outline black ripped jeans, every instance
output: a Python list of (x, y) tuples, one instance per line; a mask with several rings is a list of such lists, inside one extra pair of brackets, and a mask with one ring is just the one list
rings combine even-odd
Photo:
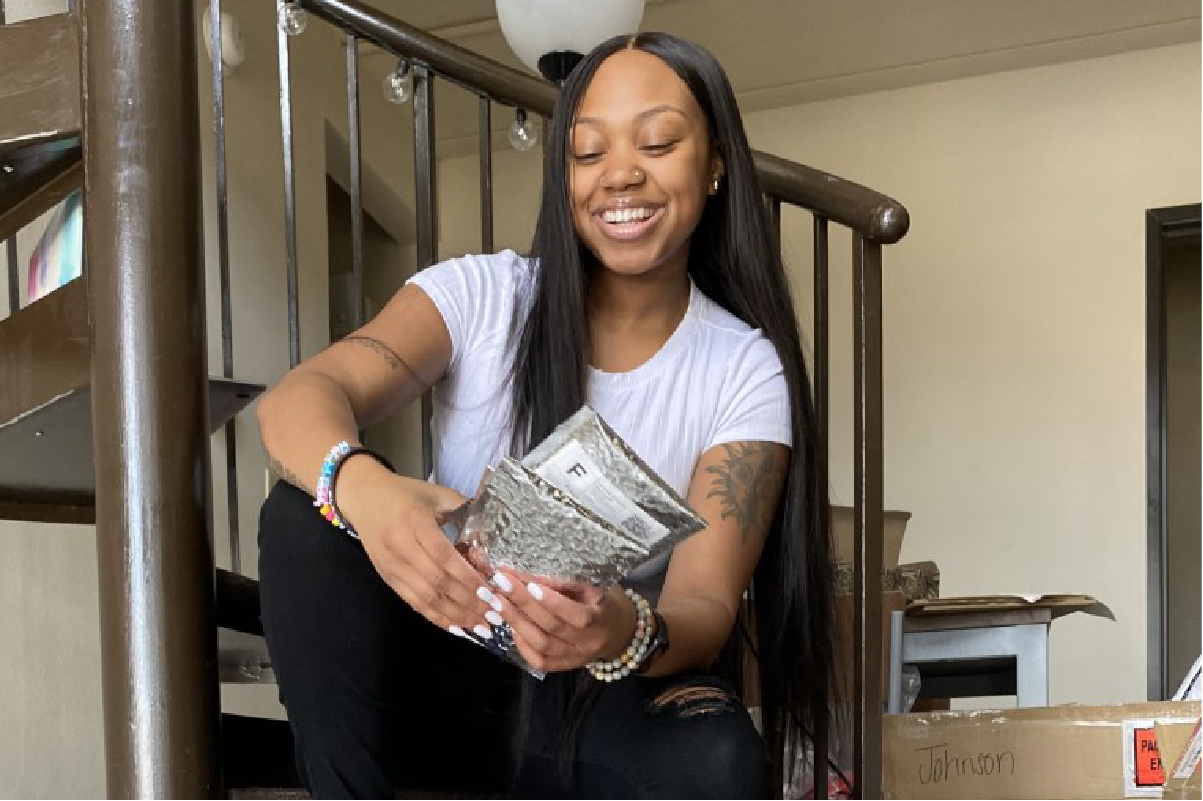
[(764, 747), (745, 709), (726, 685), (710, 677), (629, 678), (602, 687), (581, 724), (569, 786), (556, 760), (565, 713), (552, 688), (561, 687), (568, 676), (548, 677), (552, 684), (534, 691), (529, 734), (516, 758), (512, 748), (520, 672), (474, 644), (431, 626), (390, 590), (377, 575), (360, 544), (321, 519), (305, 492), (278, 482), (262, 508), (260, 518), (260, 572), (263, 620), (273, 664), (295, 739), (299, 772), (314, 797), (392, 797), (395, 787), (443, 789), (525, 797), (684, 798), (768, 798)]

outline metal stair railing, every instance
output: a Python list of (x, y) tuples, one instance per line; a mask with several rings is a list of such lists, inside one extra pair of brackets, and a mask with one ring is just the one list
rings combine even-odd
[[(119, 231), (119, 236), (86, 236), (87, 273), (58, 303), (70, 305), (77, 325), (83, 297), (91, 319), (90, 383), (96, 475), (95, 512), (101, 567), (101, 617), (109, 794), (121, 796), (208, 796), (220, 788), (214, 637), (214, 569), (207, 521), (210, 505), (201, 243), (199, 230), (197, 109), (191, 94), (177, 88), (196, 84), (195, 23), (190, 7), (139, 0), (89, 0), (78, 17), (83, 47), (83, 158), (87, 231)], [(882, 513), (882, 248), (903, 238), (909, 225), (906, 209), (886, 196), (798, 163), (756, 152), (754, 161), (779, 238), (783, 203), (812, 215), (815, 326), (812, 374), (825, 456), (828, 431), (828, 229), (832, 222), (851, 231), (853, 244), (855, 535), (855, 791), (861, 797), (880, 796), (881, 672), (880, 590)], [(492, 250), (492, 164), (489, 132), (493, 104), (550, 115), (556, 87), (443, 41), (354, 0), (301, 0), (304, 8), (342, 30), (346, 37), (355, 323), (363, 321), (363, 243), (358, 106), (358, 42), (364, 40), (410, 63), (413, 73), (418, 268), (435, 262), (438, 224), (435, 202), (435, 85), (440, 78), (466, 89), (479, 98), (482, 249)], [(292, 155), (289, 40), (282, 30), (278, 39), (281, 129), (284, 156), (289, 363), (299, 362), (295, 196)], [(219, 0), (212, 0), (213, 58), (223, 376), (232, 376), (232, 362)], [(255, 628), (254, 588), (234, 579), (236, 594), (244, 601), (236, 625)], [(38, 330), (53, 336), (54, 322), (24, 328), (0, 323), (0, 347)], [(232, 427), (226, 427), (228, 492), (237, 486)], [(237, 560), (237, 497), (230, 494), (231, 554)], [(424, 401), (423, 462), (430, 466), (429, 400)], [(816, 771), (816, 797), (826, 797), (825, 771)], [(816, 753), (826, 753), (826, 731), (816, 734)]]

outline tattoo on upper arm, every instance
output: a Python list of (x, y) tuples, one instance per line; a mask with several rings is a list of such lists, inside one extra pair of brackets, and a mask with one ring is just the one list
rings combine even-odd
[(405, 366), (404, 362), (393, 349), (383, 342), (372, 337), (353, 334), (345, 337), (340, 341), (355, 344), (359, 344), (376, 352), (386, 361), (391, 369), (395, 370)]
[(705, 472), (714, 476), (706, 498), (717, 497), (722, 505), (721, 519), (734, 518), (740, 528), (742, 540), (746, 541), (750, 532), (761, 532), (767, 527), (774, 514), (786, 461), (780, 457), (776, 446), (767, 442), (742, 442), (722, 445), (727, 453), (720, 464), (709, 466)]
[(268, 469), (277, 477), (296, 487), (304, 490), (306, 488), (298, 477), (275, 459), (270, 453), (266, 453), (268, 465)]

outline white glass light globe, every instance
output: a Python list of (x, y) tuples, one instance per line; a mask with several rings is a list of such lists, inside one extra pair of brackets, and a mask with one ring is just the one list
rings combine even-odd
[(396, 104), (405, 104), (412, 96), (413, 90), (412, 73), (407, 63), (402, 62), (396, 69), (385, 76), (383, 83), (385, 97), (390, 102)]
[(278, 15), (278, 23), (281, 29), (290, 36), (300, 35), (306, 28), (308, 19), (308, 12), (297, 2), (286, 2), (280, 9)]
[(496, 0), (498, 18), (503, 34), (511, 48), (525, 65), (539, 73), (538, 59), (547, 53), (565, 51), (587, 54), (597, 45), (613, 36), (637, 33), (643, 14), (645, 0)]
[(538, 130), (525, 112), (520, 110), (516, 115), (515, 119), (510, 128), (508, 135), (508, 139), (512, 147), (519, 151), (528, 151), (536, 145), (538, 140)]

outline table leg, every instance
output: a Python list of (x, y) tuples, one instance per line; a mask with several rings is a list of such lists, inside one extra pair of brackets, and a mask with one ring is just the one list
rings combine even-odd
[(1048, 705), (1048, 644), (1049, 628), (1048, 624), (1031, 624), (1014, 627), (1013, 635), (1016, 640), (1016, 667), (1017, 707), (1039, 707)]

